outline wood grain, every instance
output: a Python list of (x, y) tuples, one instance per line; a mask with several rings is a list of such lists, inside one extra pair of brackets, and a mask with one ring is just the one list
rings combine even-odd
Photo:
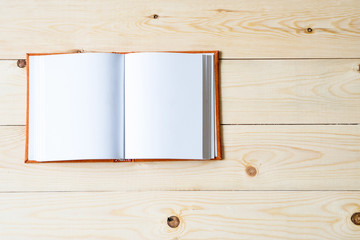
[[(352, 213), (360, 212), (360, 81), (360, 3), (356, 0), (272, 0), (217, 0), (213, 1), (199, 0), (168, 1), (162, 0), (109, 0), (97, 1), (77, 0), (17, 1), (3, 0), (0, 9), (0, 123), (0, 240), (35, 239), (235, 239), (344, 240), (359, 239), (360, 227), (351, 222)], [(218, 161), (129, 163), (88, 163), (24, 164), (25, 126), (25, 116), (26, 71), (16, 66), (16, 60), (25, 58), (26, 52), (104, 52), (172, 50), (221, 50), (221, 92), (222, 128), (225, 160)], [(180, 226), (172, 229), (166, 224), (169, 216), (179, 216)]]
[(294, 126), (259, 125), (259, 126), (222, 126), (225, 160), (216, 161), (125, 163), (58, 163), (24, 164), (25, 127), (20, 126), (6, 127), (0, 127), (0, 191), (74, 191), (161, 190), (360, 190), (360, 174), (360, 125)]
[[(350, 219), (353, 213), (360, 210), (360, 192), (226, 192), (120, 192), (106, 193), (102, 192), (88, 193), (6, 193), (0, 194), (0, 231), (2, 238), (11, 240), (18, 239), (65, 239), (186, 239), (251, 239), (268, 240), (272, 239), (311, 240), (341, 240), (359, 239), (360, 227), (353, 224)], [(181, 224), (176, 228), (170, 228), (167, 224), (167, 218), (173, 215), (178, 216)]]
[(26, 112), (26, 70), (22, 68), (17, 67), (16, 61), (0, 61), (0, 125), (16, 125), (25, 124)]
[(283, 0), (268, 1), (264, 0), (250, 1), (217, 0), (209, 2), (205, 0), (194, 1), (190, 0), (171, 2), (164, 0), (119, 1), (115, 0), (97, 1), (78, 0), (74, 1), (29, 1), (2, 1), (0, 12), (0, 27), (1, 31), (0, 58), (5, 59), (24, 58), (26, 52), (59, 52), (77, 49), (93, 51), (176, 50), (221, 50), (224, 58), (348, 58), (359, 57), (360, 43), (360, 21), (359, 16), (360, 6), (357, 0), (327, 1), (295, 0), (290, 2)]
[(327, 124), (332, 123), (359, 123), (360, 119), (360, 59), (330, 59), (326, 60), (263, 60), (221, 61), (221, 80), (222, 124), (231, 124), (278, 123), (302, 124), (307, 123)]
[[(285, 124), (289, 123), (294, 124), (314, 123), (318, 124), (339, 123), (360, 123), (360, 73), (359, 69), (360, 59), (323, 59), (321, 60), (223, 60), (220, 67), (221, 81), (221, 107), (223, 124), (260, 124), (267, 123)], [(26, 90), (26, 70), (16, 66), (16, 61), (3, 59), (0, 63), (0, 125), (16, 125), (25, 124)]]

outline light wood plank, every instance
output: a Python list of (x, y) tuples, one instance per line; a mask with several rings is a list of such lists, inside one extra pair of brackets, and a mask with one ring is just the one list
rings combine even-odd
[(18, 125), (26, 123), (26, 70), (17, 67), (16, 61), (0, 61), (0, 125)]
[(82, 191), (149, 190), (360, 190), (360, 156), (360, 125), (339, 126), (335, 125), (319, 126), (222, 126), (225, 160), (215, 161), (171, 162), (127, 163), (58, 163), (24, 164), (24, 135), (25, 127), (0, 127), (0, 191)]
[[(350, 219), (353, 213), (360, 210), (360, 192), (225, 192), (209, 192), (140, 192), (86, 193), (15, 193), (0, 194), (0, 230), (2, 238), (9, 240), (20, 239), (88, 239), (205, 239), (257, 239), (262, 240), (281, 239), (301, 240), (299, 239), (316, 240), (320, 239), (329, 240), (344, 240), (359, 239), (360, 233), (360, 227), (353, 224)], [(170, 228), (167, 224), (167, 218), (173, 215), (178, 216), (181, 224), (176, 228)]]
[[(78, 0), (74, 1), (61, 1), (57, 0), (45, 1), (14, 1), (2, 1), (0, 12), (0, 26), (1, 32), (0, 59), (23, 58), (26, 52), (60, 52), (75, 49), (84, 49), (90, 51), (174, 50), (197, 50), (218, 49), (223, 52), (222, 57), (229, 58), (292, 58), (359, 57), (360, 43), (360, 23), (359, 18), (360, 6), (357, 0), (327, 1), (297, 0), (293, 1), (279, 0), (270, 1), (226, 0), (209, 1), (203, 0), (196, 1), (190, 0), (171, 2), (164, 0), (119, 1), (115, 0), (97, 1)], [(160, 17), (154, 19), (154, 13)], [(306, 29), (312, 28), (311, 32)]]
[(345, 59), (339, 60), (329, 59), (327, 60), (261, 60), (221, 61), (221, 78), (222, 122), (226, 124), (241, 123), (249, 124), (260, 123), (290, 123), (294, 124), (311, 123), (360, 123), (360, 59)]
[[(222, 124), (231, 124), (292, 123), (358, 123), (360, 119), (360, 74), (359, 69), (360, 59), (344, 59), (338, 60), (330, 59), (322, 60), (221, 60), (221, 92)], [(16, 67), (16, 61), (0, 61), (0, 125), (12, 125), (25, 124), (26, 88), (26, 70)]]

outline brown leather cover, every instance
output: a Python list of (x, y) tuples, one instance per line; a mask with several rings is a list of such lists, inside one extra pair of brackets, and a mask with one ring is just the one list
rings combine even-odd
[[(27, 53), (26, 58), (27, 66), (26, 64), (27, 74), (27, 100), (26, 123), (25, 162), (26, 163), (44, 163), (75, 162), (139, 162), (162, 161), (205, 161), (200, 159), (94, 159), (72, 160), (44, 161), (29, 160), (28, 157), (29, 128), (29, 56), (44, 55), (69, 54), (80, 53), (78, 50), (77, 52), (59, 53)], [(209, 160), (221, 160), (222, 158), (221, 142), (220, 119), (220, 111), (219, 80), (219, 51), (158, 51), (156, 52), (160, 52), (187, 53), (214, 53), (214, 65), (215, 87), (216, 114), (217, 151), (217, 157)], [(142, 52), (144, 51), (134, 51), (132, 52), (112, 52), (119, 54), (126, 54), (131, 53)]]

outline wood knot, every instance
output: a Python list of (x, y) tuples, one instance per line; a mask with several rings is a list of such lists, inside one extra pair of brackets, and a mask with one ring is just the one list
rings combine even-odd
[(246, 166), (246, 172), (249, 176), (254, 177), (257, 173), (257, 172), (256, 168), (252, 166), (248, 166), (247, 168)]
[(176, 216), (171, 216), (167, 218), (167, 223), (169, 227), (174, 228), (178, 227), (180, 223), (180, 221), (178, 217)]
[(159, 15), (155, 14), (151, 16), (154, 18), (152, 19), (158, 19), (159, 17)]
[(19, 68), (23, 68), (26, 67), (26, 60), (24, 59), (21, 59), (17, 60), (17, 65)]
[(306, 29), (307, 34), (308, 33), (312, 33), (313, 31), (313, 29), (309, 27), (309, 28)]
[(358, 212), (354, 213), (351, 217), (351, 221), (356, 225), (360, 225), (360, 212)]

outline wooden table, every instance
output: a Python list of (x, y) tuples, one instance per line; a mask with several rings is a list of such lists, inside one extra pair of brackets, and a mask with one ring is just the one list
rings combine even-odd
[[(0, 239), (249, 239), (360, 239), (360, 202), (360, 3), (356, 0), (329, 1), (325, 0), (308, 0), (290, 1), (282, 0), (168, 1), (162, 0), (140, 1), (85, 1), (80, 0), (26, 1), (5, 0), (0, 2), (0, 231)], [(24, 164), (26, 70), (17, 66), (17, 59), (24, 59), (27, 52), (116, 51), (133, 51), (161, 50), (221, 50), (221, 102), (224, 161), (126, 163)], [(180, 222), (178, 227), (172, 228), (167, 224), (169, 216), (177, 216)]]

